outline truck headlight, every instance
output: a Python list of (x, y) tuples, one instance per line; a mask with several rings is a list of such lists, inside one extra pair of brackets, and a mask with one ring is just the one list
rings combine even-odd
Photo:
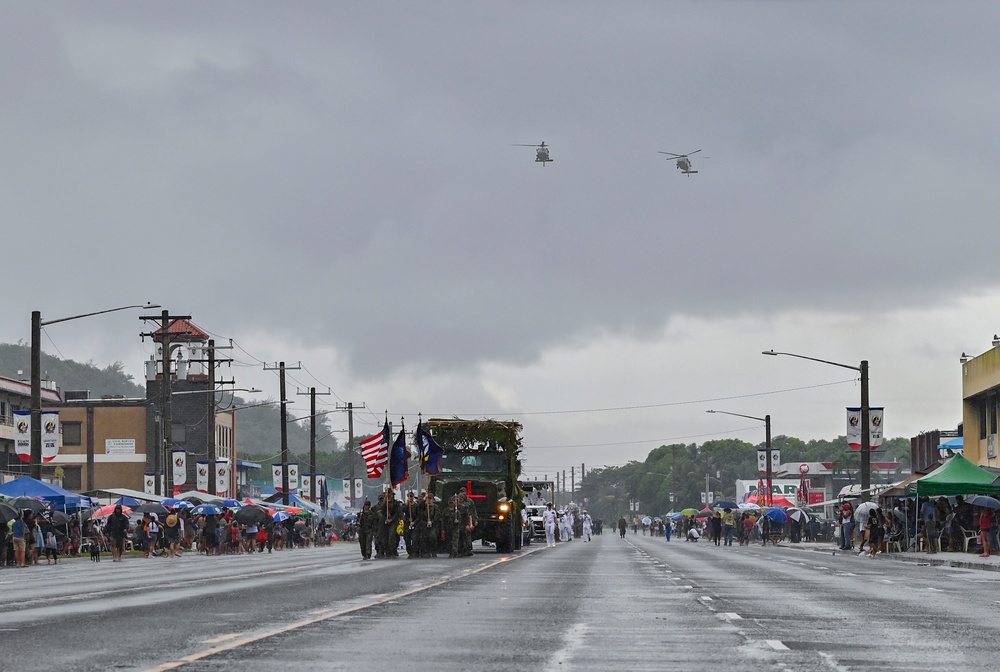
[(509, 511), (511, 506), (507, 503), (502, 503), (498, 506), (500, 511), (505, 513)]

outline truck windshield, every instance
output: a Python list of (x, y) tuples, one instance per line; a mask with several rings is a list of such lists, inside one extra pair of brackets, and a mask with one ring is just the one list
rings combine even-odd
[(506, 468), (506, 456), (502, 453), (460, 452), (446, 452), (441, 456), (440, 465), (441, 473), (470, 472), (504, 472)]

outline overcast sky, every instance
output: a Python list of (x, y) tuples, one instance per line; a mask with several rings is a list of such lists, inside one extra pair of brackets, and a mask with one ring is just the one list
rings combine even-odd
[[(259, 362), (302, 364), (289, 378), (289, 392), (313, 385), (374, 411), (358, 418), (357, 433), (369, 432), (384, 413), (415, 427), (417, 414), (513, 418), (523, 422), (528, 472), (539, 476), (575, 465), (623, 464), (664, 443), (730, 438), (763, 441), (763, 422), (704, 413), (709, 408), (772, 418), (773, 433), (827, 440), (845, 432), (845, 407), (860, 403), (860, 389), (851, 370), (759, 354), (770, 348), (851, 364), (871, 362), (871, 403), (884, 406), (888, 437), (956, 427), (961, 420), (960, 353), (981, 354), (1000, 328), (999, 227), (1000, 119), (1000, 6), (995, 3), (395, 2), (24, 3), (0, 0), (0, 212), (8, 239), (0, 341), (27, 342), (32, 309), (54, 319), (148, 300), (187, 316), (221, 341), (233, 338), (236, 382), (277, 398), (278, 382)], [(42, 344), (47, 353), (99, 365), (121, 360), (138, 381), (152, 346), (139, 340), (141, 310), (48, 326)], [(697, 151), (687, 177), (657, 153)], [(552, 164), (535, 164), (531, 142), (551, 145)]]

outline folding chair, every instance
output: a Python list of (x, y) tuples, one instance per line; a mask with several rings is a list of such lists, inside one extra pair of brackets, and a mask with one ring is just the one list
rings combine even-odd
[(962, 527), (958, 527), (962, 535), (963, 547), (963, 552), (968, 552), (970, 542), (977, 541), (979, 536), (977, 532), (971, 530), (967, 530)]

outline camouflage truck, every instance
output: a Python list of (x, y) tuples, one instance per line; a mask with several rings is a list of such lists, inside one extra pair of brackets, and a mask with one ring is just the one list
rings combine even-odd
[(472, 539), (494, 543), (497, 552), (506, 553), (522, 548), (522, 519), (521, 514), (523, 495), (518, 479), (520, 473), (521, 425), (513, 421), (455, 419), (431, 419), (424, 424), (444, 450), (440, 460), (440, 473), (431, 477), (428, 488), (446, 506), (449, 499), (463, 487), (474, 504), (478, 521), (472, 533)]

